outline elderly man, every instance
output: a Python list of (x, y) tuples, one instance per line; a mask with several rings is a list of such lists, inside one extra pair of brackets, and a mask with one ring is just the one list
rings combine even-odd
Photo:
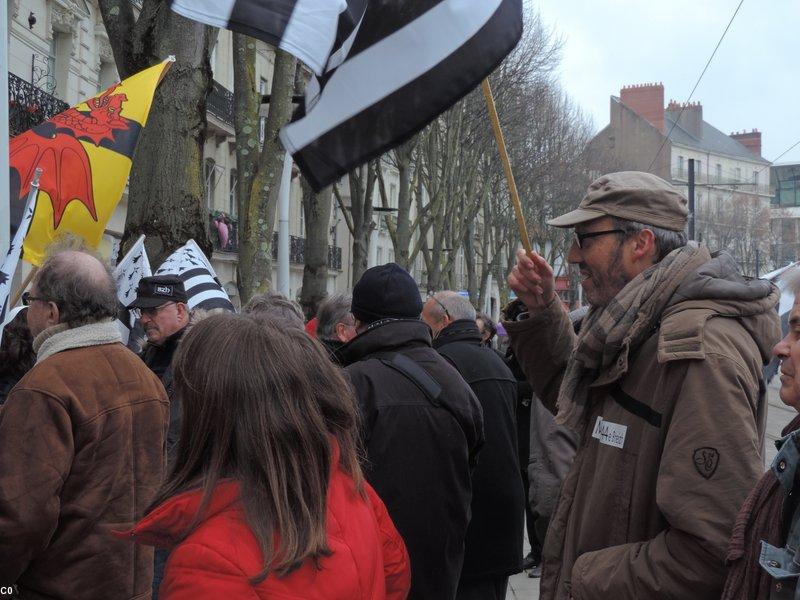
[(143, 327), (148, 342), (141, 355), (142, 360), (161, 380), (170, 399), (170, 422), (167, 443), (167, 452), (171, 456), (180, 436), (182, 410), (179, 399), (173, 395), (173, 376), (171, 366), (172, 358), (190, 320), (190, 315), (183, 282), (179, 277), (171, 275), (142, 277), (137, 287), (137, 297), (128, 307)]
[(244, 307), (242, 312), (247, 313), (256, 313), (260, 315), (268, 317), (285, 327), (292, 327), (300, 329), (305, 329), (304, 322), (304, 318), (301, 307), (295, 302), (290, 300), (283, 295), (277, 292), (268, 292), (264, 294), (257, 294), (252, 297)]
[(540, 255), (520, 252), (508, 282), (527, 309), (506, 325), (514, 351), (538, 397), (557, 414), (557, 421), (580, 434), (575, 462), (565, 478), (545, 542), (541, 591), (542, 599), (705, 599), (719, 597), (724, 580), (727, 543), (738, 508), (760, 475), (766, 403), (762, 369), (780, 332), (776, 311), (779, 291), (767, 281), (742, 278), (733, 259), (723, 252), (713, 258), (705, 247), (686, 241), (687, 201), (674, 186), (648, 173), (624, 172), (604, 175), (591, 184), (578, 209), (549, 222), (554, 226), (575, 229), (567, 260), (580, 268), (585, 296), (591, 308), (577, 337), (555, 292), (553, 270)]
[(117, 304), (115, 285), (108, 269), (94, 257), (78, 251), (63, 251), (48, 258), (36, 274), (30, 291), (24, 294), (28, 321), (38, 362), (12, 390), (0, 416), (0, 586), (16, 585), (22, 598), (107, 599), (145, 598), (151, 589), (153, 551), (135, 547), (109, 536), (108, 527), (140, 519), (162, 480), (169, 401), (158, 378), (122, 344), (116, 324)]
[[(800, 490), (797, 475), (800, 464), (800, 415), (796, 415), (782, 432), (782, 438), (776, 441), (778, 452), (767, 472), (745, 502), (737, 519), (727, 557), (731, 568), (721, 600), (764, 600), (795, 599), (800, 591), (798, 583), (800, 556), (800, 511), (797, 497)], [(794, 295), (794, 303), (789, 315), (787, 335), (773, 348), (773, 353), (780, 361), (780, 400), (795, 411), (800, 411), (800, 270), (795, 268), (785, 276), (788, 291)]]
[(366, 453), (365, 476), (384, 502), (391, 517), (407, 546), (412, 568), (411, 600), (454, 600), (464, 557), (464, 541), (469, 520), (472, 493), (471, 470), (483, 441), (483, 423), (481, 407), (469, 387), (455, 369), (431, 347), (430, 328), (419, 319), (422, 304), (417, 285), (410, 274), (394, 263), (368, 269), (354, 287), (352, 309), (358, 334), (339, 353), (354, 389), (362, 418), (361, 436)]
[(485, 443), (472, 479), (473, 492), (471, 506), (472, 517), (467, 530), (464, 562), (456, 598), (460, 600), (505, 600), (508, 576), (521, 571), (524, 522), (525, 498), (518, 459), (515, 409), (517, 390), (516, 379), (498, 354), (484, 345), (476, 321), (476, 311), (468, 299), (452, 291), (442, 291), (431, 296), (423, 306), (422, 317), (433, 331), (433, 347), (456, 368), (478, 398), (483, 411)]
[(333, 360), (338, 361), (337, 352), (345, 344), (355, 337), (356, 333), (355, 326), (355, 318), (351, 312), (352, 297), (347, 294), (334, 294), (329, 296), (321, 303), (316, 316), (317, 320), (316, 336), (329, 352)]

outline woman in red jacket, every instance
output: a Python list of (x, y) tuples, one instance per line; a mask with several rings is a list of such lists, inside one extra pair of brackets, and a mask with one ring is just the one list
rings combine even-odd
[(303, 331), (280, 327), (255, 315), (214, 315), (198, 323), (184, 336), (173, 364), (176, 390), (183, 403), (183, 425), (175, 461), (148, 514), (130, 532), (122, 533), (139, 543), (172, 549), (158, 597), (162, 600), (219, 598), (352, 600), (405, 599), (410, 585), (410, 568), (405, 546), (377, 495), (363, 479), (355, 444), (356, 408), (352, 394), (339, 371), (331, 364), (322, 348)]

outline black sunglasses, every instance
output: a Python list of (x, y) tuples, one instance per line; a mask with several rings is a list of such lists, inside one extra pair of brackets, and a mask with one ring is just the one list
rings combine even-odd
[(612, 234), (624, 234), (629, 233), (622, 229), (611, 229), (613, 230), (608, 230), (593, 232), (581, 233), (573, 232), (574, 240), (578, 248), (583, 248), (583, 241), (586, 239)]
[(27, 291), (22, 294), (21, 299), (23, 306), (30, 306), (31, 302), (36, 301), (48, 302), (51, 300), (41, 297), (35, 297), (30, 294), (31, 293)]
[(430, 298), (434, 300), (443, 310), (448, 319), (453, 320), (448, 310), (447, 309), (435, 296), (431, 295)]

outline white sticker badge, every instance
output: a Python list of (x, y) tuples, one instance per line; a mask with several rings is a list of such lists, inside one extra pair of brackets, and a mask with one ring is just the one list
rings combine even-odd
[(596, 421), (594, 429), (592, 433), (592, 437), (598, 439), (601, 444), (609, 445), (621, 449), (623, 448), (626, 436), (627, 426), (605, 421), (600, 415)]

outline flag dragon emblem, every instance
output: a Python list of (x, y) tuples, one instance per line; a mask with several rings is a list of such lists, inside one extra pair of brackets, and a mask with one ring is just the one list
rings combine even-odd
[(10, 157), (12, 165), (21, 164), (27, 166), (27, 172), (19, 172), (20, 184), (19, 197), (26, 197), (34, 169), (38, 166), (44, 170), (41, 180), (41, 190), (47, 193), (53, 205), (53, 226), (57, 229), (68, 205), (73, 201), (78, 201), (84, 205), (94, 220), (98, 221), (94, 198), (91, 165), (86, 149), (82, 146), (81, 141), (126, 153), (124, 148), (116, 148), (116, 133), (130, 131), (132, 122), (121, 115), (127, 96), (123, 93), (114, 93), (120, 84), (116, 84), (100, 95), (87, 101), (88, 111), (71, 108), (32, 129), (32, 135), (20, 135), (10, 141)]

